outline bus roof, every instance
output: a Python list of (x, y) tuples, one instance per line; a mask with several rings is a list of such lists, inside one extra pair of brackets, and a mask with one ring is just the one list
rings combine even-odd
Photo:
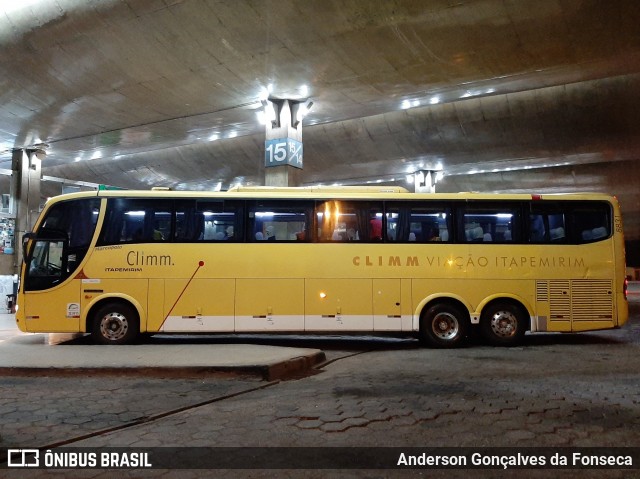
[(103, 190), (65, 194), (50, 198), (48, 202), (54, 202), (91, 197), (112, 198), (207, 198), (230, 199), (373, 199), (398, 200), (485, 200), (518, 201), (562, 199), (567, 200), (590, 200), (613, 201), (613, 197), (604, 193), (526, 194), (465, 192), (455, 193), (412, 193), (401, 187), (366, 186), (362, 187), (237, 187), (225, 192), (199, 191), (136, 190)]

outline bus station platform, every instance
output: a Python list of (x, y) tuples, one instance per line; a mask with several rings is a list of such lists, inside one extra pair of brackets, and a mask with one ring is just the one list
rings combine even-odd
[(108, 374), (188, 377), (205, 374), (233, 374), (257, 376), (265, 380), (273, 380), (303, 374), (326, 360), (324, 352), (316, 349), (253, 344), (239, 344), (237, 338), (230, 340), (203, 341), (199, 336), (191, 336), (185, 341), (184, 336), (172, 336), (169, 341), (158, 335), (141, 344), (122, 346), (93, 345), (88, 337), (76, 337), (60, 334), (39, 334), (23, 333), (16, 329), (14, 315), (0, 313), (0, 375), (69, 375)]

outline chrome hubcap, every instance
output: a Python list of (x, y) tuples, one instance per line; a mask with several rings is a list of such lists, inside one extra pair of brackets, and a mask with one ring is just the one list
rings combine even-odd
[(129, 327), (127, 318), (120, 313), (114, 312), (108, 314), (103, 317), (100, 323), (100, 331), (103, 337), (111, 341), (116, 341), (122, 339), (127, 333)]
[(494, 334), (497, 336), (505, 338), (515, 336), (517, 329), (517, 319), (515, 315), (508, 311), (497, 311), (492, 317), (490, 323), (491, 328)]
[(459, 324), (457, 318), (453, 315), (444, 311), (443, 313), (438, 313), (434, 318), (432, 322), (432, 330), (435, 336), (441, 339), (450, 340), (456, 337), (459, 333)]

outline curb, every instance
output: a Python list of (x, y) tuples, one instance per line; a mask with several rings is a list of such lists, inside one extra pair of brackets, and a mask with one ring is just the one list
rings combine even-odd
[(271, 381), (289, 378), (304, 374), (311, 369), (325, 361), (326, 357), (324, 352), (318, 352), (305, 356), (300, 356), (272, 364), (241, 366), (190, 366), (169, 367), (165, 366), (157, 367), (89, 367), (85, 368), (79, 367), (66, 367), (62, 368), (48, 367), (0, 367), (0, 376), (8, 376), (13, 377), (26, 376), (26, 377), (107, 375), (124, 376), (170, 377), (183, 378), (196, 377), (204, 375), (239, 375), (256, 376), (266, 381)]

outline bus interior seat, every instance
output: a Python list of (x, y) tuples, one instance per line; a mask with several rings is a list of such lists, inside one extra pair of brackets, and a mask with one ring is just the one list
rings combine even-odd
[(214, 239), (215, 235), (215, 229), (213, 225), (212, 226), (209, 222), (205, 225), (203, 239), (206, 240), (210, 240)]
[(608, 236), (606, 227), (597, 227), (592, 230), (592, 239), (599, 239)]
[(492, 235), (489, 233), (484, 233), (483, 236), (483, 242), (492, 242)]
[(482, 242), (484, 239), (484, 231), (482, 227), (478, 226), (469, 230), (469, 241), (476, 242)]
[(565, 236), (565, 232), (563, 227), (557, 227), (559, 228), (554, 228), (550, 230), (550, 237), (551, 241), (555, 241), (563, 239)]

